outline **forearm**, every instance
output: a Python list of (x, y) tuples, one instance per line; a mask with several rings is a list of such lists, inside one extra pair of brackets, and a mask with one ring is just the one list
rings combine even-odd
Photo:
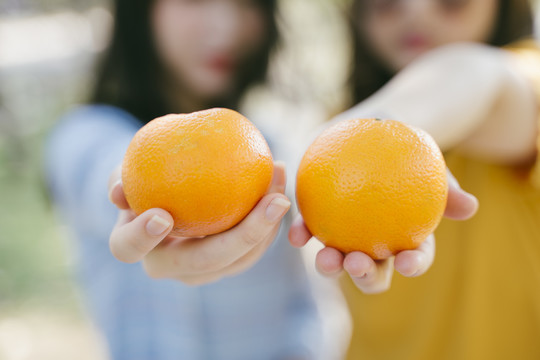
[[(482, 141), (482, 145), (473, 151), (498, 151), (490, 143), (508, 139), (510, 143), (516, 144), (515, 137), (521, 137), (525, 132), (521, 130), (535, 124), (531, 121), (517, 129), (513, 119), (498, 119), (498, 125), (492, 120), (504, 114), (496, 108), (504, 100), (508, 100), (506, 112), (518, 117), (534, 119), (534, 101), (525, 95), (521, 96), (521, 103), (515, 93), (527, 92), (527, 85), (511, 71), (508, 55), (502, 50), (475, 44), (457, 44), (438, 49), (427, 54), (401, 72), (379, 91), (369, 98), (341, 115), (337, 119), (356, 117), (375, 116), (393, 118), (423, 129), (432, 135), (443, 151), (455, 148), (468, 142), (482, 130), (482, 134), (490, 133), (488, 141)], [(521, 154), (522, 149), (505, 148), (505, 151), (514, 151)], [(512, 96), (516, 99), (506, 99)], [(497, 127), (495, 132), (492, 127)]]

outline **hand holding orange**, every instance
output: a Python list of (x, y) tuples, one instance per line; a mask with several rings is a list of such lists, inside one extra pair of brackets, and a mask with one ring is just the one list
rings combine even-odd
[(376, 259), (385, 259), (403, 250), (415, 249), (432, 233), (439, 223), (445, 210), (448, 192), (444, 159), (434, 140), (426, 133), (397, 121), (372, 119), (354, 119), (339, 122), (326, 130), (313, 142), (304, 155), (297, 172), (296, 196), (300, 212), (309, 231), (327, 246), (335, 248), (345, 253), (361, 251)]
[(174, 223), (172, 234), (185, 237), (205, 236), (222, 232), (229, 229), (241, 221), (248, 214), (267, 191), (272, 180), (273, 164), (271, 152), (263, 136), (249, 120), (233, 110), (216, 108), (188, 114), (173, 114), (154, 119), (138, 131), (128, 148), (122, 166), (122, 179), (125, 196), (131, 208), (138, 214), (152, 208), (161, 208), (173, 215)]

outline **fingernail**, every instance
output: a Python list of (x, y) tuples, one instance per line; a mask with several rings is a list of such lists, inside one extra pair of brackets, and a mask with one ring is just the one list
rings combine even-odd
[(375, 266), (370, 266), (368, 270), (360, 277), (362, 279), (366, 279), (370, 278), (375, 274), (376, 270), (374, 267)]
[(448, 171), (447, 173), (447, 177), (448, 185), (451, 187), (458, 188), (456, 189), (461, 189), (461, 187), (458, 181), (452, 173)]
[(370, 270), (366, 271), (363, 275), (358, 278), (362, 279), (368, 279), (372, 277), (375, 271), (373, 270), (375, 269), (368, 269)]
[[(282, 173), (281, 172), (277, 173), (280, 176), (276, 177), (276, 174), (275, 169), (274, 171), (273, 177), (272, 181), (275, 187), (276, 186), (283, 187), (283, 191), (282, 192), (284, 191), (284, 186), (286, 185), (286, 174)], [(275, 168), (280, 167), (284, 170), (285, 168), (285, 163), (282, 161), (276, 161), (275, 160), (274, 165)]]
[(111, 187), (111, 188), (108, 194), (109, 201), (112, 203), (114, 203), (112, 197), (113, 191), (121, 184), (121, 180), (117, 180)]
[(448, 176), (447, 180), (449, 184), (449, 186), (460, 189), (460, 186), (457, 180), (452, 176)]
[(289, 201), (280, 197), (277, 197), (271, 201), (266, 210), (266, 219), (270, 221), (270, 222), (274, 222), (280, 219), (288, 210), (291, 204)]
[(465, 196), (471, 200), (475, 202), (478, 202), (478, 199), (472, 194), (465, 191), (464, 192)]
[(171, 223), (157, 215), (154, 215), (148, 222), (146, 225), (146, 230), (149, 234), (153, 236), (157, 236), (162, 234), (169, 228), (170, 224)]
[(479, 205), (479, 201), (477, 197), (469, 193), (465, 193), (465, 194), (469, 199), (472, 203), (473, 204), (472, 207), (471, 211), (475, 212), (478, 211)]

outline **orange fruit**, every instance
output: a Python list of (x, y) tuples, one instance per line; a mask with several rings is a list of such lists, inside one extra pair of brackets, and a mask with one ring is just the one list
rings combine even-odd
[(443, 156), (433, 139), (426, 133), (397, 121), (372, 119), (354, 119), (340, 122), (325, 130), (308, 148), (302, 159), (297, 173), (296, 194), (298, 206), (307, 227), (313, 235), (326, 245), (344, 252), (361, 251), (376, 259), (385, 259), (403, 250), (417, 248), (438, 225), (446, 207), (447, 193), (446, 167)]
[(125, 196), (131, 208), (138, 214), (152, 208), (161, 208), (170, 212), (174, 219), (173, 234), (186, 237), (204, 236), (228, 230), (242, 220), (265, 194), (271, 182), (273, 171), (273, 162), (270, 150), (263, 136), (251, 122), (236, 111), (220, 108), (216, 108), (188, 114), (172, 114), (154, 119), (139, 130), (132, 140), (125, 155), (122, 167), (122, 179)]

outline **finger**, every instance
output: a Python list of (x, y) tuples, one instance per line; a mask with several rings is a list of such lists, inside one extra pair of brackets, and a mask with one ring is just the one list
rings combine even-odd
[(342, 272), (343, 268), (344, 255), (341, 252), (334, 248), (329, 247), (325, 247), (318, 252), (315, 260), (316, 266), (317, 271), (322, 275), (329, 277), (334, 277)]
[(363, 292), (367, 294), (374, 294), (383, 292), (389, 289), (391, 282), (393, 270), (393, 257), (385, 260), (374, 261), (374, 260), (364, 253), (358, 252), (353, 252), (345, 255), (344, 265), (344, 269), (348, 272), (356, 286)]
[(374, 260), (365, 253), (356, 251), (357, 252), (352, 252), (346, 255), (343, 263), (344, 269), (348, 272), (351, 277), (360, 278), (364, 278), (376, 270), (376, 264)]
[(302, 215), (297, 215), (290, 227), (288, 234), (289, 241), (292, 246), (299, 248), (304, 246), (309, 241), (312, 236), (305, 224), (301, 216)]
[(242, 257), (258, 245), (273, 238), (279, 228), (280, 221), (290, 207), (291, 203), (284, 195), (272, 194), (264, 197), (244, 220), (233, 228), (225, 232), (200, 239), (190, 239), (174, 244), (174, 246), (158, 247), (151, 252), (146, 260), (147, 266), (153, 277), (173, 277), (185, 275), (189, 276), (210, 273), (222, 270)]
[[(172, 217), (169, 213), (162, 209), (150, 209), (139, 216), (128, 222), (123, 221), (119, 218), (119, 223), (113, 230), (111, 234), (109, 244), (111, 252), (118, 260), (128, 263), (133, 263), (139, 261), (153, 249), (171, 231), (173, 223)], [(127, 213), (123, 211), (120, 216), (131, 216), (129, 215), (122, 215)]]
[(115, 168), (111, 173), (108, 180), (108, 187), (109, 189), (120, 180), (121, 180), (121, 171), (122, 165), (119, 165), (115, 167)]
[(286, 170), (285, 163), (281, 161), (275, 161), (274, 164), (274, 168), (273, 172), (272, 181), (269, 189), (266, 194), (276, 193), (280, 193), (284, 194), (286, 185)]
[[(219, 280), (224, 277), (235, 276), (252, 267), (262, 256), (273, 242), (273, 238), (271, 238), (258, 245), (251, 251), (230, 265), (223, 269), (218, 271), (196, 275), (190, 275), (180, 274), (175, 277), (175, 279), (184, 283), (192, 286), (205, 285)], [(275, 235), (277, 235), (277, 230)]]
[(444, 215), (446, 217), (455, 220), (466, 220), (472, 217), (477, 212), (479, 204), (477, 198), (473, 195), (461, 189), (458, 182), (452, 174), (447, 170), (449, 188), (447, 204)]
[(134, 211), (130, 210), (120, 210), (119, 213), (115, 227), (123, 226), (124, 225), (134, 220), (137, 216)]
[(109, 189), (109, 200), (116, 206), (120, 209), (127, 210), (125, 209), (130, 209), (130, 207), (125, 196), (121, 180), (118, 180), (117, 182), (112, 185)]
[(223, 276), (232, 276), (237, 275), (242, 272), (250, 268), (257, 263), (260, 259), (266, 252), (273, 242), (280, 228), (277, 228), (274, 233), (269, 236), (267, 240), (259, 244), (250, 251), (245, 255), (234, 262), (230, 265), (223, 269)]
[(394, 267), (398, 272), (407, 277), (415, 277), (423, 274), (430, 268), (433, 263), (435, 255), (435, 238), (432, 233), (417, 249), (403, 251), (397, 254), (394, 261)]

